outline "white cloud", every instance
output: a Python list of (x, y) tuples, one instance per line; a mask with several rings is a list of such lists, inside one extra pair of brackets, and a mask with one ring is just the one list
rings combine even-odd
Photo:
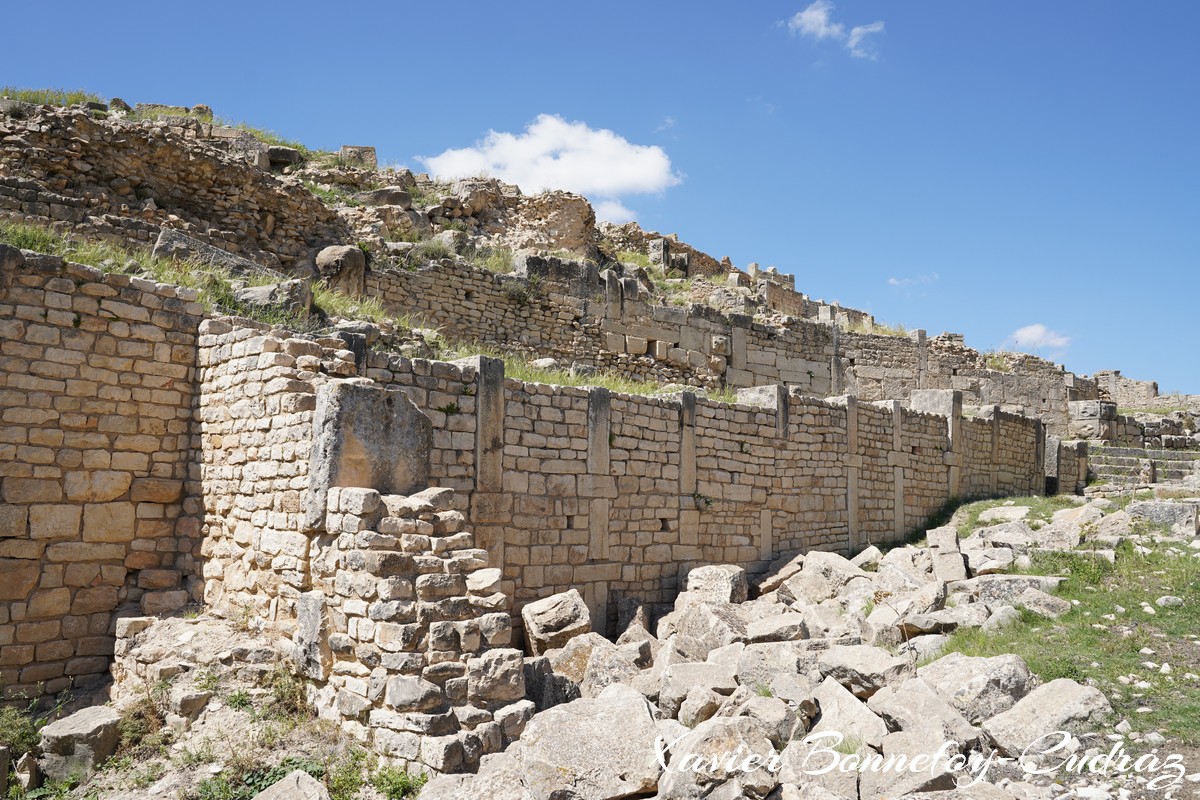
[(667, 131), (675, 127), (676, 123), (676, 119), (672, 116), (666, 116), (663, 120), (654, 130), (655, 133), (659, 133)]
[(617, 200), (596, 200), (593, 204), (597, 219), (617, 224), (622, 224), (636, 220), (636, 212), (626, 207)]
[(447, 150), (437, 156), (418, 158), (435, 177), (449, 179), (486, 174), (517, 185), (531, 193), (554, 189), (576, 192), (594, 200), (598, 217), (609, 220), (600, 210), (632, 220), (634, 213), (622, 204), (621, 198), (627, 195), (657, 193), (681, 182), (681, 177), (672, 170), (670, 159), (661, 147), (634, 144), (610, 130), (592, 128), (582, 122), (569, 122), (556, 115), (541, 114), (519, 134), (491, 131), (472, 147)]
[(1040, 323), (1036, 323), (1019, 328), (1009, 337), (1012, 343), (1018, 348), (1040, 349), (1045, 348), (1060, 349), (1068, 347), (1071, 341), (1069, 337), (1055, 331)]
[(853, 57), (875, 60), (876, 56), (874, 43), (866, 37), (885, 31), (885, 24), (881, 21), (852, 27), (848, 35), (844, 25), (831, 19), (835, 5), (828, 0), (815, 0), (810, 5), (787, 20), (786, 26), (791, 34), (809, 37), (817, 41), (832, 39), (843, 44)]
[(873, 60), (877, 57), (873, 41), (865, 41), (867, 35), (884, 32), (885, 26), (882, 21), (877, 21), (868, 25), (853, 27), (845, 44), (853, 57), (866, 58)]
[(909, 287), (916, 285), (925, 285), (937, 282), (940, 278), (939, 273), (935, 273), (923, 274), (912, 277), (905, 277), (901, 278), (893, 277), (888, 278), (888, 285), (899, 288)]
[(844, 37), (844, 25), (831, 22), (831, 15), (834, 5), (827, 0), (817, 0), (788, 20), (787, 25), (790, 32), (813, 37), (818, 40), (829, 38), (840, 40)]

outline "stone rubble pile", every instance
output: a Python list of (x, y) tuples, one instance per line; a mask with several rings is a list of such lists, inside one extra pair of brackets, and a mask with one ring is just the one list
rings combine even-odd
[[(1107, 753), (1111, 744), (1097, 734), (1112, 721), (1109, 700), (1095, 687), (1062, 678), (1042, 684), (1019, 656), (969, 657), (959, 653), (941, 654), (949, 634), (964, 627), (995, 631), (1018, 620), (1022, 608), (1053, 618), (1072, 606), (1052, 593), (1063, 578), (1005, 573), (1011, 566), (1027, 567), (1036, 551), (1087, 549), (1108, 560), (1122, 541), (1137, 536), (1133, 517), (1104, 499), (1057, 512), (1049, 523), (1026, 522), (1027, 507), (1002, 506), (985, 514), (986, 527), (963, 539), (954, 527), (933, 528), (922, 546), (907, 545), (882, 553), (872, 546), (852, 559), (820, 550), (779, 559), (753, 590), (739, 566), (719, 565), (692, 569), (685, 590), (651, 633), (640, 613), (615, 643), (585, 630), (587, 614), (572, 591), (526, 606), (525, 623), (533, 657), (526, 658), (526, 675), (537, 674), (543, 691), (520, 739), (501, 753), (482, 757), (477, 775), (445, 775), (429, 783), (421, 798), (517, 800), (552, 797), (602, 799), (636, 796), (670, 800), (689, 798), (849, 799), (969, 797), (973, 798), (1136, 797), (1139, 779), (1127, 777), (1134, 794), (1107, 776), (1085, 773), (1036, 777), (996, 765), (972, 788), (954, 790), (976, 776), (950, 767), (948, 757), (1015, 759), (1041, 736), (1067, 730), (1069, 753)], [(934, 767), (920, 772), (818, 770), (829, 761), (835, 736), (838, 756), (891, 759), (945, 753)], [(804, 741), (822, 732), (831, 738)]]

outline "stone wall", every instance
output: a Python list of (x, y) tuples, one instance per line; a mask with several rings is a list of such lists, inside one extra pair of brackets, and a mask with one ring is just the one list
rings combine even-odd
[(1160, 395), (1157, 382), (1136, 380), (1123, 376), (1118, 370), (1098, 371), (1094, 377), (1099, 387), (1098, 399), (1109, 401), (1121, 407), (1136, 410), (1187, 409), (1200, 414), (1200, 395), (1184, 395), (1176, 394)]
[[(734, 562), (757, 572), (781, 553), (814, 547), (840, 550), (901, 540), (952, 497), (1040, 493), (1044, 476), (1041, 423), (994, 410), (986, 419), (957, 420), (888, 402), (871, 405), (852, 397), (826, 402), (777, 386), (747, 390), (739, 405), (709, 401), (689, 393), (653, 398), (505, 380), (501, 361), (480, 357), (449, 364), (374, 354), (359, 369), (381, 389), (402, 391), (430, 421), (429, 483), (455, 489), (454, 508), (462, 511), (517, 605), (575, 586), (585, 596), (601, 630), (612, 624), (620, 598), (663, 604), (674, 598), (679, 576), (698, 564)], [(309, 583), (312, 537), (300, 520), (301, 494), (311, 483), (308, 453), (315, 399), (322, 383), (337, 382), (335, 340), (317, 342), (209, 321), (201, 340), (202, 398), (206, 523), (206, 599), (227, 611), (248, 603), (265, 619), (289, 619)], [(241, 459), (254, 463), (254, 472), (235, 473)]]
[(636, 379), (710, 387), (744, 387), (780, 382), (817, 397), (849, 393), (870, 401), (907, 398), (911, 392), (924, 389), (961, 390), (968, 405), (1000, 406), (1006, 411), (1041, 417), (1054, 434), (1066, 436), (1070, 418), (1068, 402), (1096, 398), (1096, 382), (1067, 373), (1062, 367), (1033, 356), (1007, 353), (999, 362), (963, 345), (960, 336), (946, 335), (930, 339), (920, 330), (907, 336), (849, 333), (831, 323), (847, 321), (831, 307), (828, 321), (793, 320), (784, 324), (767, 324), (741, 314), (723, 314), (698, 304), (685, 308), (650, 304), (625, 278), (582, 265), (560, 262), (549, 276), (535, 281), (493, 273), (448, 259), (416, 271), (378, 271), (367, 275), (367, 291), (398, 313), (408, 313), (453, 341), (476, 341), (607, 370)]
[(189, 601), (194, 549), (198, 543), (197, 504), (185, 488), (193, 453), (192, 412), (197, 328), (202, 310), (193, 291), (100, 271), (47, 256), (29, 256), (0, 244), (0, 466), (0, 680), (6, 700), (92, 685), (106, 676), (114, 639), (114, 614), (120, 607), (155, 613), (177, 609)]
[(269, 266), (290, 266), (310, 258), (315, 249), (349, 240), (349, 229), (320, 200), (306, 191), (296, 191), (270, 173), (205, 141), (212, 134), (213, 124), (178, 118), (152, 123), (94, 119), (87, 111), (8, 103), (0, 115), (0, 215), (39, 224), (54, 223), (71, 232), (151, 245), (162, 227), (179, 228), (196, 237)]

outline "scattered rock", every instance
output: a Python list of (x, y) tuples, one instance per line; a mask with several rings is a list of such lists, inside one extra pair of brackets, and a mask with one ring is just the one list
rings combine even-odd
[(590, 612), (577, 590), (569, 590), (523, 606), (521, 613), (525, 628), (525, 636), (529, 652), (534, 655), (541, 655), (548, 649), (562, 647), (573, 637), (591, 630)]
[(265, 790), (255, 795), (253, 800), (330, 800), (330, 794), (323, 784), (302, 770), (295, 770)]
[(120, 741), (119, 721), (121, 715), (114, 709), (106, 705), (87, 708), (51, 723), (41, 730), (40, 747), (43, 755), (40, 761), (40, 770), (49, 780), (61, 782), (73, 777), (89, 778), (103, 761), (114, 754)]

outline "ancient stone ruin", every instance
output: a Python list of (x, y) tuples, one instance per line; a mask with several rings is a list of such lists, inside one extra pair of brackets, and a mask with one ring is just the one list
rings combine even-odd
[[(0, 242), (0, 679), (5, 701), (104, 691), (116, 702), (169, 680), (171, 715), (182, 731), (212, 711), (197, 678), (208, 669), (259, 675), (276, 660), (303, 679), (309, 706), (387, 761), (442, 777), (425, 790), (432, 797), (549, 797), (571, 782), (575, 797), (878, 797), (895, 787), (827, 782), (820, 793), (799, 793), (797, 732), (837, 731), (878, 753), (915, 752), (932, 724), (961, 746), (1015, 751), (1032, 730), (1089, 721), (1109, 707), (1100, 691), (1071, 681), (1041, 684), (1015, 655), (974, 662), (950, 656), (919, 667), (957, 627), (1003, 626), (1022, 608), (1062, 614), (1054, 580), (1006, 573), (1031, 551), (1093, 545), (1111, 554), (1130, 522), (1103, 497), (1169, 484), (1200, 489), (1200, 397), (1158, 398), (1157, 387), (1108, 372), (1085, 378), (1029, 354), (980, 354), (955, 335), (887, 332), (869, 314), (808, 298), (787, 275), (717, 259), (667, 235), (597, 223), (587, 200), (560, 192), (530, 197), (495, 180), (444, 185), (407, 171), (379, 170), (372, 147), (347, 147), (323, 160), (232, 133), (186, 108), (146, 122), (112, 109), (6, 104), (0, 107), (0, 222), (45, 228), (79, 241), (154, 246), (157, 259), (233, 281), (219, 297), (157, 279), (149, 263), (93, 263)], [(38, 768), (52, 778), (87, 772), (116, 750), (116, 711), (104, 705), (44, 728)], [(971, 540), (929, 521), (970, 499), (1085, 492), (1094, 499), (1035, 531), (1015, 514)], [(662, 768), (649, 747), (660, 733), (678, 749), (735, 745), (781, 752), (788, 767), (703, 778)], [(597, 375), (656, 385), (652, 394), (520, 379), (500, 355), (524, 358), (571, 377)], [(1128, 511), (1195, 537), (1197, 503), (1156, 501)], [(368, 322), (319, 307), (314, 290), (380, 306), (388, 321)], [(942, 772), (903, 791), (952, 789)], [(437, 347), (471, 342), (487, 353), (460, 357)], [(509, 272), (482, 265), (499, 253), (511, 258)]]

